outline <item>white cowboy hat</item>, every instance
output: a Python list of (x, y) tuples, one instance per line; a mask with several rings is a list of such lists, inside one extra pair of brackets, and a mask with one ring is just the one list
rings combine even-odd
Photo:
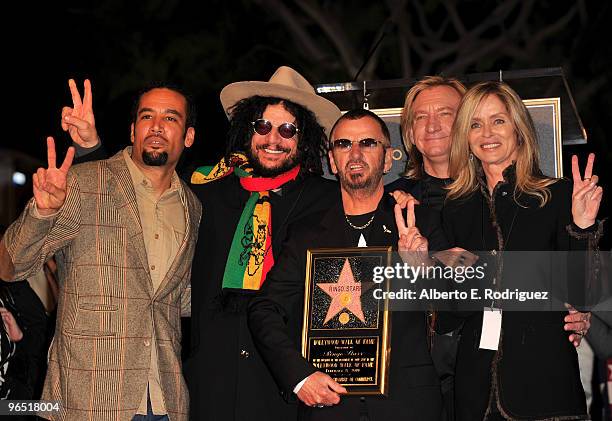
[(304, 107), (314, 113), (318, 121), (325, 129), (328, 134), (334, 124), (341, 115), (339, 108), (332, 102), (316, 94), (314, 89), (305, 78), (292, 68), (285, 66), (280, 66), (268, 81), (245, 81), (232, 83), (224, 87), (220, 94), (220, 99), (225, 112), (229, 116), (229, 111), (238, 101), (253, 96), (274, 97), (288, 100)]

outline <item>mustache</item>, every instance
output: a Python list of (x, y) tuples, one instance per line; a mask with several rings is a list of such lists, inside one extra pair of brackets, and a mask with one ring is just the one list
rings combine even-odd
[(369, 168), (369, 166), (365, 161), (356, 159), (358, 160), (351, 160), (346, 163), (345, 168), (345, 169), (349, 170), (350, 166), (356, 164), (361, 165), (365, 168)]
[(161, 139), (167, 143), (168, 141), (166, 137), (161, 134), (154, 134), (146, 136), (144, 140), (146, 141), (152, 138), (156, 138)]
[(270, 149), (278, 150), (286, 153), (290, 153), (291, 151), (291, 149), (278, 146), (277, 146), (274, 148), (270, 148), (270, 145), (268, 144), (264, 144), (266, 145), (260, 145), (255, 148), (258, 150), (263, 150), (267, 148)]

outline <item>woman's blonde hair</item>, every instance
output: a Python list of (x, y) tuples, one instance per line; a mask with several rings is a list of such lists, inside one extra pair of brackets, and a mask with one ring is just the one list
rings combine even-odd
[(411, 128), (414, 120), (414, 113), (412, 107), (417, 96), (424, 90), (440, 86), (446, 86), (457, 91), (460, 97), (466, 92), (465, 86), (457, 79), (440, 76), (427, 76), (418, 82), (407, 92), (403, 109), (401, 115), (401, 131), (404, 145), (408, 154), (408, 158), (403, 175), (410, 178), (420, 179), (424, 176), (423, 167), (423, 156), (413, 143)]
[(447, 199), (456, 199), (467, 195), (475, 191), (478, 187), (477, 172), (481, 164), (477, 157), (471, 153), (468, 140), (473, 117), (478, 106), (488, 95), (496, 95), (505, 106), (517, 139), (517, 154), (515, 166), (516, 182), (514, 194), (515, 200), (521, 193), (537, 197), (540, 202), (540, 207), (544, 206), (550, 198), (550, 192), (547, 187), (557, 180), (542, 176), (539, 166), (539, 149), (535, 127), (529, 113), (518, 94), (503, 82), (489, 81), (479, 83), (470, 88), (465, 94), (461, 102), (452, 128), (449, 172), (453, 181), (448, 187)]

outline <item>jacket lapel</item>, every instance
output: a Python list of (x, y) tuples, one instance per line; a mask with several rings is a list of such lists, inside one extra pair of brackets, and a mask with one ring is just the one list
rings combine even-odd
[(322, 247), (331, 247), (335, 248), (348, 247), (353, 247), (354, 245), (350, 244), (350, 240), (347, 236), (343, 221), (345, 220), (343, 206), (341, 197), (339, 195), (338, 199), (323, 217), (321, 225), (325, 230), (325, 232), (321, 234), (320, 238)]
[(398, 236), (393, 209), (395, 202), (391, 195), (385, 194), (379, 203), (369, 236), (368, 241), (368, 246), (392, 246), (395, 250), (397, 247)]
[(113, 176), (109, 178), (109, 188), (111, 196), (114, 198), (117, 208), (128, 234), (130, 246), (138, 256), (146, 275), (146, 289), (152, 296), (152, 283), (149, 272), (149, 268), (142, 228), (137, 205), (136, 197), (131, 176), (123, 158), (122, 151), (121, 151), (107, 161), (108, 167)]

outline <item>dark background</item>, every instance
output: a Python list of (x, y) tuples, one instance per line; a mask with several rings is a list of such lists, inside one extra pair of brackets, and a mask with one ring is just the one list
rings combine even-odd
[[(352, 80), (373, 45), (383, 33), (384, 39), (357, 80), (416, 78), (429, 74), (461, 75), (466, 73), (546, 67), (563, 67), (589, 138), (588, 145), (566, 148), (565, 153), (597, 152), (596, 172), (607, 190), (612, 156), (608, 139), (612, 138), (611, 8), (609, 2), (508, 0), (504, 1), (293, 1), (267, 0), (245, 1), (141, 1), (104, 0), (95, 2), (55, 2), (14, 4), (4, 10), (3, 57), (6, 111), (0, 148), (20, 151), (45, 162), (45, 137), (52, 134), (63, 149), (69, 144), (69, 138), (59, 127), (61, 107), (71, 104), (67, 80), (74, 77), (81, 90), (84, 77), (92, 81), (97, 130), (111, 153), (129, 143), (130, 107), (136, 91), (151, 80), (168, 80), (178, 83), (194, 94), (198, 108), (196, 143), (188, 155), (187, 166), (215, 163), (223, 152), (227, 123), (218, 99), (219, 91), (228, 83), (241, 80), (267, 80), (279, 65), (290, 65), (314, 84)], [(20, 197), (31, 196), (31, 185), (18, 188)], [(609, 214), (606, 198), (601, 214)], [(567, 174), (570, 167), (567, 158), (564, 164)]]
[[(595, 172), (600, 175), (605, 191), (600, 217), (609, 215), (612, 124), (612, 9), (609, 1), (565, 0), (514, 0), (494, 1), (386, 0), (374, 1), (320, 0), (284, 1), (280, 0), (192, 1), (166, 0), (102, 0), (98, 1), (8, 2), (2, 6), (3, 121), (0, 125), (0, 154), (10, 155), (20, 170), (28, 174), (46, 161), (45, 138), (52, 134), (61, 150), (69, 146), (69, 138), (60, 128), (60, 108), (71, 103), (67, 80), (73, 77), (80, 88), (85, 77), (92, 80), (95, 116), (99, 133), (111, 153), (129, 144), (130, 108), (137, 90), (152, 80), (168, 80), (178, 83), (194, 94), (199, 112), (195, 144), (188, 154), (185, 167), (215, 163), (223, 152), (227, 122), (217, 96), (227, 83), (244, 80), (267, 80), (279, 65), (291, 65), (314, 84), (351, 81), (381, 35), (385, 37), (357, 80), (412, 79), (441, 72), (449, 76), (491, 71), (559, 67), (563, 68), (589, 139), (588, 144), (564, 148), (564, 168), (569, 172), (569, 154), (578, 153), (583, 162), (588, 151), (597, 153)], [(11, 186), (15, 195), (0, 195), (0, 215), (14, 215), (31, 195), (31, 178), (24, 186)], [(609, 250), (611, 241), (608, 233), (601, 246)], [(7, 183), (0, 179), (0, 194)]]

